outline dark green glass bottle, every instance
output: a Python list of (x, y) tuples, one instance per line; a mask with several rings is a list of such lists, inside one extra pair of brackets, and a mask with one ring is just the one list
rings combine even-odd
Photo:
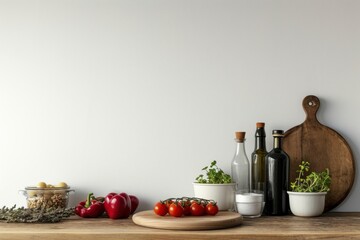
[(264, 127), (265, 127), (265, 123), (261, 122), (257, 122), (259, 123), (256, 123), (255, 144), (255, 148), (251, 156), (251, 162), (252, 160), (251, 169), (251, 191), (256, 192), (263, 192), (265, 187), (265, 158), (268, 152), (266, 150), (266, 135)]
[(266, 155), (265, 160), (265, 191), (264, 195), (265, 199), (265, 207), (264, 212), (268, 215), (284, 215), (288, 214), (289, 210), (289, 200), (287, 192), (289, 189), (289, 175), (290, 161), (289, 157), (281, 148), (281, 140), (285, 133), (281, 130), (273, 130), (272, 134), (274, 139), (274, 148)]

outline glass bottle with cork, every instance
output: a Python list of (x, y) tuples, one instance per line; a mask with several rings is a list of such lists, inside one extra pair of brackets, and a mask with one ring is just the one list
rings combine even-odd
[(251, 156), (251, 191), (256, 193), (263, 193), (265, 186), (265, 158), (268, 152), (267, 153), (266, 146), (266, 142), (265, 123), (263, 122), (257, 122), (256, 124), (255, 141), (255, 148)]
[(236, 151), (235, 152), (231, 166), (231, 173), (233, 181), (236, 183), (236, 192), (240, 193), (241, 192), (249, 192), (250, 186), (249, 179), (250, 181), (249, 174), (250, 174), (249, 169), (249, 161), (246, 154), (245, 147), (245, 132), (235, 132)]
[(289, 199), (287, 193), (289, 186), (289, 173), (290, 163), (289, 156), (281, 148), (281, 141), (285, 133), (281, 130), (273, 130), (272, 133), (274, 139), (273, 148), (265, 157), (265, 207), (264, 212), (268, 215), (284, 215), (288, 214), (289, 210)]

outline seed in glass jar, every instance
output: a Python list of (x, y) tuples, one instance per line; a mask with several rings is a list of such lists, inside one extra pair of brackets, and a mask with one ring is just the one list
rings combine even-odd
[(44, 199), (48, 200), (49, 199), (54, 195), (52, 191), (46, 191), (44, 194)]
[(57, 184), (56, 187), (66, 188), (67, 186), (68, 185), (64, 182), (61, 182)]
[(37, 192), (38, 191), (28, 191), (27, 195), (28, 193), (28, 197), (32, 197), (36, 196)]
[(37, 185), (38, 188), (46, 188), (47, 186), (48, 185), (44, 182), (39, 182)]
[(47, 194), (45, 194), (41, 196), (29, 198), (27, 202), (28, 208), (39, 208), (43, 206), (47, 207), (48, 208), (52, 207), (59, 208), (66, 208), (67, 204), (67, 200), (68, 198), (66, 194), (55, 194), (51, 195), (46, 193)]

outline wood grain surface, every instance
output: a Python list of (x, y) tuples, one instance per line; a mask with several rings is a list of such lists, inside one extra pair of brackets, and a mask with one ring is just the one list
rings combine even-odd
[(350, 147), (344, 138), (334, 130), (320, 123), (317, 118), (316, 114), (320, 106), (320, 101), (316, 96), (310, 95), (303, 99), (302, 105), (306, 115), (305, 121), (301, 124), (292, 128), (285, 132), (282, 146), (284, 150), (290, 157), (290, 180), (294, 181), (296, 177), (296, 171), (302, 160), (310, 162), (311, 171), (322, 171), (326, 168), (329, 168), (332, 180), (330, 190), (326, 197), (325, 211), (329, 211), (339, 205), (346, 197), (350, 191), (354, 181), (355, 173), (355, 166), (353, 156)]
[(311, 218), (304, 218), (292, 216), (269, 216), (251, 219), (245, 217), (241, 226), (219, 230), (187, 231), (167, 230), (142, 227), (135, 224), (130, 219), (114, 220), (105, 218), (95, 219), (85, 219), (77, 217), (54, 224), (30, 224), (0, 223), (0, 239), (11, 240), (36, 239), (37, 240), (101, 240), (120, 239), (133, 240), (137, 239), (146, 240), (154, 239), (165, 240), (173, 240), (192, 239), (196, 240), (213, 239), (230, 240), (237, 239), (326, 239), (360, 239), (360, 213), (327, 213), (319, 217)]
[(155, 214), (152, 210), (136, 213), (132, 218), (134, 223), (141, 226), (154, 228), (176, 230), (203, 230), (220, 229), (232, 227), (240, 225), (242, 222), (243, 217), (239, 214), (234, 212), (224, 211), (220, 211), (217, 215), (213, 216), (197, 216), (173, 217), (168, 215), (164, 216), (159, 216)]

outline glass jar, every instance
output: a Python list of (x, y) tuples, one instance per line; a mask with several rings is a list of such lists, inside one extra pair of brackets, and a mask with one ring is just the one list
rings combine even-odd
[(27, 205), (28, 208), (43, 208), (41, 207), (50, 208), (68, 208), (69, 194), (71, 192), (75, 192), (75, 190), (71, 190), (70, 187), (52, 187), (48, 188), (30, 187), (26, 187), (25, 190), (21, 190), (18, 192), (26, 197)]

